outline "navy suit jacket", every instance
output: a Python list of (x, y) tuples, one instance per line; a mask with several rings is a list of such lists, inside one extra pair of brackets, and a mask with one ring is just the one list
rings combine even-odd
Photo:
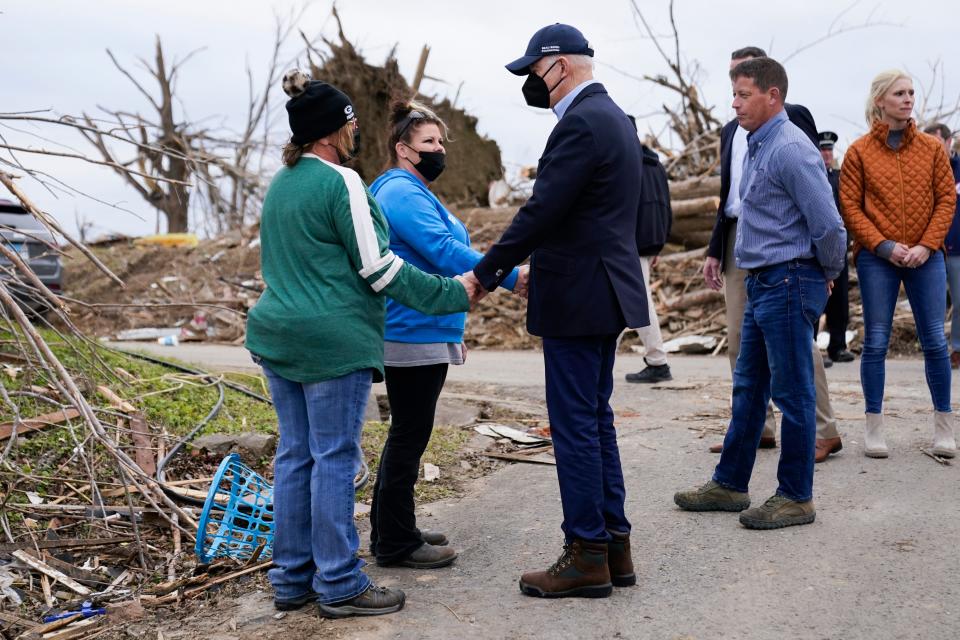
[[(724, 267), (724, 257), (729, 249), (726, 245), (729, 226), (734, 220), (725, 216), (725, 208), (730, 189), (730, 170), (732, 150), (732, 143), (738, 124), (737, 120), (733, 119), (724, 126), (721, 132), (721, 193), (717, 217), (708, 248), (707, 256), (717, 258), (721, 264), (721, 271)], [(807, 108), (801, 105), (785, 104), (784, 107), (790, 121), (800, 128), (810, 139), (814, 146), (818, 148), (818, 133), (814, 119), (812, 115)]]
[(474, 273), (486, 290), (493, 291), (516, 265), (532, 254), (527, 324), (529, 333), (544, 337), (566, 337), (617, 334), (626, 326), (635, 328), (649, 325), (646, 297), (635, 234), (641, 193), (642, 150), (633, 125), (600, 83), (590, 84), (577, 96), (549, 136), (539, 164), (532, 196), (519, 210), (506, 231), (474, 269)]

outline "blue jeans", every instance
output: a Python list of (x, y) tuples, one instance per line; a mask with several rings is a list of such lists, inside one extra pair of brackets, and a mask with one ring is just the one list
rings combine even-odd
[(713, 480), (734, 491), (747, 492), (770, 398), (782, 410), (781, 431), (781, 453), (778, 471), (778, 494), (800, 502), (812, 499), (816, 425), (816, 402), (811, 343), (816, 325), (824, 310), (828, 294), (826, 280), (820, 267), (805, 261), (793, 261), (746, 276), (747, 298), (741, 332), (741, 345), (734, 372), (732, 417)]
[(899, 267), (863, 249), (857, 256), (857, 267), (863, 307), (864, 325), (864, 344), (861, 356), (861, 380), (867, 413), (881, 413), (885, 380), (885, 360), (889, 344), (892, 322), (901, 282), (904, 286), (914, 317), (918, 337), (924, 355), (926, 380), (936, 411), (950, 412), (951, 372), (944, 326), (946, 307), (945, 283), (946, 277), (943, 253), (935, 251), (920, 268)]
[(363, 593), (372, 583), (361, 569), (366, 564), (358, 556), (359, 538), (354, 522), (354, 479), (361, 462), (360, 436), (365, 408), (370, 394), (372, 375), (369, 369), (361, 370), (327, 381), (303, 384), (285, 379), (263, 365), (279, 421), (279, 440), (274, 469), (274, 514), (275, 528), (273, 565), (268, 574), (278, 600), (293, 599), (315, 590), (321, 603), (339, 602)]
[(562, 528), (567, 544), (577, 539), (593, 542), (604, 542), (612, 539), (608, 531), (628, 533), (631, 526), (624, 513), (625, 490), (614, 422), (614, 414), (609, 404), (613, 388), (613, 368), (616, 352), (617, 335), (561, 338), (543, 337), (547, 403), (563, 512)]
[(948, 255), (946, 258), (946, 268), (948, 285), (952, 307), (951, 323), (950, 344), (952, 350), (960, 352), (960, 255)]

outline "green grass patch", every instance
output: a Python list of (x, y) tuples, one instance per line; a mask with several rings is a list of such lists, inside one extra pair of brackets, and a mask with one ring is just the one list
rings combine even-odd
[[(460, 451), (471, 436), (468, 430), (446, 426), (436, 426), (420, 463), (420, 478), (415, 487), (415, 498), (417, 502), (430, 502), (455, 495), (459, 486), (456, 478), (459, 467)], [(369, 503), (380, 457), (389, 429), (389, 424), (378, 422), (370, 422), (365, 425), (362, 435), (361, 446), (371, 473), (370, 481), (357, 495), (357, 500)], [(440, 478), (432, 483), (422, 481), (424, 463), (432, 463), (441, 468)]]

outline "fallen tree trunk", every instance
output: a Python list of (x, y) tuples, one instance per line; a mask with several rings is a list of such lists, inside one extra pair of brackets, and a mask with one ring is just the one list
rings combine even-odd
[(671, 181), (669, 184), (671, 200), (680, 200), (698, 198), (708, 196), (719, 196), (720, 192), (720, 176), (706, 176), (704, 177), (696, 177), (678, 181)]
[(671, 200), (671, 205), (674, 220), (692, 217), (703, 216), (710, 219), (711, 225), (718, 209), (721, 199), (717, 196), (707, 196), (701, 198), (678, 200)]
[(723, 292), (709, 289), (702, 289), (680, 295), (675, 298), (668, 300), (666, 305), (669, 310), (674, 311), (681, 311), (693, 307), (710, 305), (723, 299)]

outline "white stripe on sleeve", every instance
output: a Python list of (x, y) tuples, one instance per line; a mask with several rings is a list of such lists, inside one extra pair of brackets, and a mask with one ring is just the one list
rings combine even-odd
[(371, 265), (362, 269), (358, 272), (361, 277), (365, 279), (371, 275), (389, 265), (397, 256), (392, 251), (388, 251), (386, 255), (378, 259)]
[(362, 266), (361, 276), (365, 277), (385, 266), (389, 261), (377, 264), (388, 256), (379, 256), (379, 244), (374, 227), (366, 192), (362, 180), (355, 171), (329, 162), (311, 154), (339, 173), (343, 179), (348, 193), (354, 231), (356, 238)]
[(384, 288), (390, 284), (403, 265), (404, 261), (399, 257), (395, 257), (395, 259), (390, 267), (383, 276), (371, 285), (374, 292), (379, 292)]

